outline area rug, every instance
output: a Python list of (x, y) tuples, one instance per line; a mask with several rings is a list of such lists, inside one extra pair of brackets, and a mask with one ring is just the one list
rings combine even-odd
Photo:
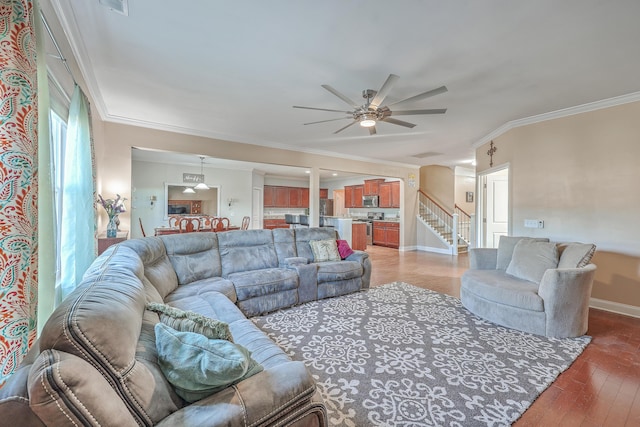
[(478, 318), (466, 310), (456, 298), (400, 282), (396, 282), (358, 293), (309, 303), (252, 319), (293, 359), (303, 361), (317, 382), (327, 406), (330, 426), (506, 426), (517, 420), (531, 404), (581, 353), (591, 340), (588, 336), (571, 339), (552, 339), (504, 328)]

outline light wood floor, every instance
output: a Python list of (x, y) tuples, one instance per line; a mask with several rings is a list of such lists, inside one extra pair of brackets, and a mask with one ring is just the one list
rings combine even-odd
[[(588, 335), (593, 337), (592, 341), (570, 368), (566, 371), (543, 393), (514, 425), (519, 426), (629, 426), (640, 426), (640, 319), (619, 315), (596, 309), (590, 309)], [(370, 255), (373, 267), (371, 285), (376, 286), (395, 281), (400, 281), (454, 296), (459, 297), (460, 276), (468, 267), (468, 259), (466, 255), (455, 257), (418, 251), (404, 252), (377, 246), (368, 246), (367, 251)]]

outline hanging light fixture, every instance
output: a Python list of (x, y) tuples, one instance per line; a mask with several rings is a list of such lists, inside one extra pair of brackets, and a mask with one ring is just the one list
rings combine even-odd
[(208, 190), (210, 189), (204, 182), (203, 165), (205, 156), (200, 156), (201, 162), (201, 177), (202, 175), (203, 182), (198, 183), (194, 188), (197, 190)]
[(191, 187), (185, 187), (185, 188), (182, 193), (185, 194), (195, 194), (195, 190)]
[(371, 113), (363, 113), (361, 117), (360, 122), (360, 126), (365, 127), (370, 127), (375, 126), (376, 122), (376, 115)]

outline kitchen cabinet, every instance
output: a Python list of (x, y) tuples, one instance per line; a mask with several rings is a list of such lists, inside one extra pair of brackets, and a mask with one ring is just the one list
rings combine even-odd
[(359, 208), (363, 207), (362, 203), (362, 199), (364, 194), (364, 185), (355, 185), (351, 186), (345, 186), (345, 208)]
[(390, 182), (384, 182), (379, 184), (379, 208), (400, 208), (400, 181), (392, 181)]
[(383, 179), (373, 179), (369, 180), (364, 180), (364, 195), (370, 195), (374, 196), (379, 194), (380, 189), (379, 189), (381, 182), (382, 184), (385, 180)]
[(351, 246), (353, 250), (366, 250), (367, 246), (367, 233), (366, 229), (367, 225), (365, 222), (352, 223), (352, 244)]
[(376, 245), (394, 248), (399, 248), (400, 236), (399, 222), (377, 221), (373, 221), (373, 244)]
[(263, 222), (263, 228), (265, 229), (286, 228), (290, 228), (290, 225), (286, 223), (286, 219), (264, 219)]
[[(265, 185), (263, 190), (264, 198), (264, 208), (309, 208), (309, 196), (310, 192), (309, 188), (301, 187), (275, 186)], [(327, 198), (328, 194), (328, 189), (320, 189), (320, 199)]]
[(174, 199), (168, 201), (168, 214), (173, 214), (200, 215), (202, 212), (202, 200), (172, 200)]

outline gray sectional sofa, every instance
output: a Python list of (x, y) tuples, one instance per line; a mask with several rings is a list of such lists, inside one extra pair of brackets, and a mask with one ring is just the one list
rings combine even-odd
[[(336, 238), (335, 230), (325, 228), (290, 229), (232, 231), (224, 233), (192, 233), (130, 240), (110, 248), (91, 265), (78, 288), (57, 308), (46, 323), (38, 340), (18, 369), (0, 391), (0, 413), (5, 421), (17, 421), (22, 426), (64, 426), (68, 425), (115, 426), (323, 426), (327, 424), (326, 410), (313, 380), (302, 363), (293, 361), (247, 318), (307, 301), (345, 294), (368, 288), (372, 266), (365, 252), (357, 251), (344, 260), (315, 263), (309, 241)], [(179, 397), (159, 366), (154, 330), (160, 319), (157, 313), (146, 308), (148, 303), (160, 303), (195, 312), (227, 323), (235, 343), (245, 347), (264, 370), (193, 403), (187, 403)]]
[(498, 248), (476, 248), (469, 251), (470, 268), (461, 277), (460, 299), (463, 305), (471, 312), (494, 323), (534, 334), (560, 338), (581, 336), (587, 332), (589, 303), (596, 266), (590, 263), (596, 245), (579, 243), (551, 243), (549, 239), (506, 236), (501, 236)]

